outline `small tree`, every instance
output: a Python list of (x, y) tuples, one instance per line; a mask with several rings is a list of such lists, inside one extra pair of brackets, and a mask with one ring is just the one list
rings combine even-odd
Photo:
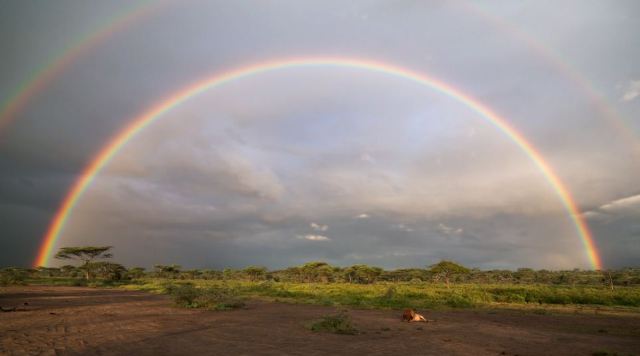
[(145, 268), (139, 267), (135, 267), (130, 269), (127, 271), (127, 277), (131, 278), (132, 279), (136, 279), (143, 278), (145, 275)]
[(111, 280), (121, 280), (125, 275), (127, 271), (125, 267), (120, 264), (102, 261), (97, 262), (91, 262), (86, 266), (94, 275), (104, 279)]
[(247, 266), (243, 271), (250, 279), (252, 281), (263, 279), (266, 274), (267, 270), (267, 268), (262, 266)]
[(154, 268), (156, 272), (156, 276), (162, 278), (170, 278), (174, 279), (177, 278), (181, 271), (182, 266), (175, 264), (171, 264), (173, 265), (154, 265)]
[(430, 270), (436, 278), (444, 278), (447, 288), (451, 287), (450, 286), (450, 279), (453, 275), (460, 274), (466, 274), (470, 272), (469, 269), (461, 265), (451, 261), (444, 260), (436, 264), (430, 266)]
[(88, 267), (91, 262), (96, 259), (104, 259), (114, 257), (108, 251), (112, 249), (112, 246), (86, 246), (82, 247), (62, 247), (54, 257), (58, 259), (66, 259), (79, 260), (83, 262), (81, 267), (85, 272), (85, 278), (90, 280), (90, 270)]

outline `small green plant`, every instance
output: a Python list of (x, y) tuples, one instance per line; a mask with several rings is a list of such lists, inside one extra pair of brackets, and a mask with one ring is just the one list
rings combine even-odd
[(337, 334), (354, 335), (358, 333), (358, 331), (351, 322), (350, 318), (344, 310), (338, 313), (339, 314), (324, 316), (322, 319), (311, 324), (309, 328), (315, 332), (327, 332)]

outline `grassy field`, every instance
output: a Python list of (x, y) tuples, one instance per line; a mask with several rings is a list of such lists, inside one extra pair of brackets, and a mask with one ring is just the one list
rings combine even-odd
[(278, 301), (326, 305), (347, 306), (362, 308), (447, 308), (463, 308), (504, 305), (538, 306), (543, 305), (573, 305), (619, 307), (640, 311), (640, 287), (620, 287), (613, 290), (604, 287), (578, 286), (479, 284), (456, 284), (448, 288), (442, 284), (424, 283), (380, 283), (363, 285), (342, 283), (299, 283), (195, 280), (180, 281), (163, 279), (143, 279), (120, 287), (123, 288), (173, 294), (180, 285), (186, 285), (199, 291), (216, 291), (239, 298), (265, 298)]

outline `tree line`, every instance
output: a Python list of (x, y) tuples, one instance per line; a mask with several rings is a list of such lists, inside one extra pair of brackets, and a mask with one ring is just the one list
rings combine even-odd
[(322, 261), (309, 262), (301, 265), (277, 270), (269, 270), (263, 266), (248, 266), (240, 269), (226, 268), (221, 270), (209, 269), (184, 269), (179, 265), (156, 265), (150, 270), (140, 267), (127, 268), (120, 264), (103, 260), (112, 258), (111, 246), (64, 247), (55, 255), (57, 259), (78, 261), (79, 265), (66, 265), (59, 267), (40, 267), (29, 269), (10, 267), (0, 270), (0, 284), (13, 284), (18, 280), (30, 278), (76, 278), (121, 281), (149, 278), (156, 278), (186, 280), (233, 280), (311, 283), (341, 283), (370, 284), (378, 282), (425, 282), (450, 284), (455, 283), (498, 284), (502, 283), (515, 284), (599, 285), (615, 286), (640, 285), (640, 268), (626, 268), (614, 270), (600, 271), (575, 269), (562, 271), (536, 270), (529, 268), (520, 268), (516, 270), (482, 270), (475, 268), (468, 268), (456, 262), (444, 260), (424, 268), (408, 268), (392, 270), (385, 270), (379, 267), (361, 264), (346, 267), (334, 266)]

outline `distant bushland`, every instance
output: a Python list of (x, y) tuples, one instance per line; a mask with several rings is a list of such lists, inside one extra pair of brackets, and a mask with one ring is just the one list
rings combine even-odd
[[(216, 309), (234, 308), (241, 305), (242, 299), (255, 297), (294, 302), (380, 308), (395, 308), (470, 307), (499, 304), (560, 305), (590, 305), (640, 307), (640, 267), (601, 271), (575, 269), (556, 271), (522, 268), (515, 270), (488, 270), (470, 269), (452, 261), (442, 261), (424, 268), (410, 268), (389, 270), (362, 264), (344, 267), (334, 266), (322, 261), (315, 261), (279, 270), (270, 270), (261, 266), (251, 266), (241, 269), (226, 268), (222, 270), (204, 269), (184, 269), (178, 265), (156, 265), (152, 271), (140, 267), (126, 268), (120, 264), (102, 261), (93, 262), (93, 258), (110, 258), (109, 248), (101, 247), (82, 258), (80, 266), (66, 265), (58, 268), (42, 267), (31, 269), (8, 267), (0, 270), (0, 285), (27, 284), (42, 284), (111, 287), (119, 286), (170, 294), (180, 306)], [(85, 253), (72, 248), (66, 252), (73, 256)]]

